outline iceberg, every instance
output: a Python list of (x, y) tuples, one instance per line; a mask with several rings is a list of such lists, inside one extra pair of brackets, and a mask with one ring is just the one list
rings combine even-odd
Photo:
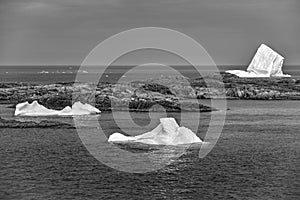
[(240, 77), (290, 77), (290, 75), (284, 74), (283, 75), (282, 69), (284, 58), (284, 57), (279, 54), (266, 45), (265, 44), (261, 44), (252, 60), (247, 69), (247, 71), (237, 70), (228, 70), (225, 72), (236, 75)]
[(80, 102), (75, 102), (72, 106), (72, 107), (67, 106), (63, 109), (61, 110), (57, 110), (49, 109), (40, 104), (36, 101), (33, 101), (31, 104), (27, 102), (17, 104), (16, 107), (14, 115), (17, 116), (65, 116), (78, 115), (82, 115), (99, 114), (101, 111), (96, 108), (95, 107), (88, 104), (83, 104)]
[(147, 132), (143, 134), (135, 136), (126, 136), (120, 133), (114, 133), (109, 137), (108, 142), (117, 143), (135, 142), (154, 145), (179, 145), (184, 144), (201, 143), (202, 141), (198, 136), (189, 129), (185, 127), (180, 127), (177, 123), (174, 118), (161, 118), (160, 123), (156, 128), (149, 132)]

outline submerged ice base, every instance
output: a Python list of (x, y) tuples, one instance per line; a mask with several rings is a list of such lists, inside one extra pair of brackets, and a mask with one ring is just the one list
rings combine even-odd
[(177, 145), (184, 144), (201, 143), (202, 141), (198, 136), (189, 129), (184, 127), (180, 127), (177, 123), (174, 118), (161, 118), (160, 123), (156, 128), (149, 132), (136, 136), (126, 136), (120, 133), (114, 133), (109, 137), (108, 142), (117, 143), (136, 142), (148, 144), (159, 145)]
[(252, 60), (247, 69), (247, 71), (237, 70), (228, 70), (225, 72), (230, 73), (236, 75), (240, 77), (290, 77), (290, 75), (283, 74), (282, 68), (284, 59), (284, 57), (279, 54), (266, 45), (265, 44), (261, 44)]
[(36, 101), (33, 101), (31, 104), (27, 102), (17, 104), (16, 107), (14, 115), (17, 116), (63, 116), (82, 115), (99, 114), (101, 111), (94, 107), (89, 104), (83, 104), (80, 102), (76, 102), (70, 107), (68, 106), (61, 110), (57, 110), (49, 109), (40, 104)]
[(268, 74), (264, 73), (256, 73), (240, 70), (228, 70), (225, 72), (236, 75), (239, 77), (244, 78), (261, 78), (278, 77), (291, 77), (291, 75), (287, 75), (287, 74), (269, 76)]

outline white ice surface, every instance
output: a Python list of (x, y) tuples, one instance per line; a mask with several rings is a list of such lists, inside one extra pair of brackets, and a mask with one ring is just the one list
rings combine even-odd
[(101, 111), (94, 107), (88, 104), (83, 104), (80, 102), (76, 102), (70, 107), (68, 106), (61, 110), (57, 110), (49, 109), (40, 104), (36, 101), (33, 101), (31, 104), (27, 102), (17, 104), (16, 107), (14, 115), (17, 116), (56, 116), (54, 115), (61, 116), (82, 115), (99, 114)]
[(265, 44), (261, 44), (252, 60), (247, 69), (247, 71), (237, 70), (228, 70), (225, 72), (230, 73), (236, 75), (240, 77), (290, 77), (290, 75), (284, 74), (282, 70), (284, 58), (279, 54), (266, 45)]
[(174, 118), (161, 118), (160, 123), (156, 128), (149, 132), (147, 132), (143, 134), (135, 136), (126, 136), (120, 133), (114, 133), (109, 137), (108, 142), (136, 142), (148, 144), (163, 145), (175, 145), (195, 143), (200, 143), (202, 142), (200, 138), (194, 133), (189, 129), (184, 127), (180, 127), (177, 123)]

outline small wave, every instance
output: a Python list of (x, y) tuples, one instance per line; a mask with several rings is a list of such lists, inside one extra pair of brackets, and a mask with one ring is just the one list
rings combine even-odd
[(84, 70), (78, 70), (78, 73), (88, 73), (88, 71)]
[(72, 74), (74, 72), (70, 71), (55, 71), (57, 72), (53, 72), (51, 73), (62, 74)]
[(43, 71), (38, 72), (38, 74), (48, 74), (50, 72), (46, 71), (43, 70)]

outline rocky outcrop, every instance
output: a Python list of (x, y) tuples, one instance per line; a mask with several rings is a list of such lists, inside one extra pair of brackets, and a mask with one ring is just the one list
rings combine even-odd
[(119, 84), (114, 85), (105, 83), (100, 84), (96, 86), (89, 84), (78, 84), (74, 85), (70, 83), (62, 83), (46, 85), (34, 85), (10, 84), (2, 84), (2, 88), (0, 88), (0, 103), (15, 104), (27, 101), (30, 102), (37, 101), (42, 105), (50, 109), (59, 110), (72, 105), (72, 101), (79, 101), (85, 103), (90, 103), (98, 109), (102, 111), (110, 111), (112, 110), (145, 112), (150, 111), (161, 111), (165, 110), (171, 112), (177, 112), (182, 110), (189, 111), (209, 112), (215, 110), (211, 107), (196, 103), (189, 102), (185, 102), (183, 107), (180, 101), (180, 97), (170, 91), (168, 87), (162, 85), (145, 82), (143, 83)]
[(149, 80), (149, 82), (159, 83), (163, 85), (167, 85), (170, 90), (176, 97), (188, 99), (197, 97), (199, 99), (210, 99), (226, 97), (228, 99), (242, 99), (265, 100), (300, 100), (300, 79), (288, 77), (255, 78), (242, 78), (232, 74), (224, 72), (217, 74), (212, 74), (205, 77), (206, 78), (201, 77), (189, 80), (182, 77), (165, 77), (154, 80)]
[[(299, 79), (284, 77), (260, 78), (243, 78), (227, 73), (221, 73), (221, 76), (215, 76), (213, 75), (205, 79), (201, 78), (192, 80), (191, 83), (196, 89), (198, 92), (198, 98), (213, 98), (218, 96), (218, 94), (221, 90), (218, 91), (218, 84), (224, 83), (225, 94), (227, 98), (242, 99), (265, 100), (300, 100), (300, 88)], [(214, 82), (213, 87), (209, 88), (205, 88), (205, 82), (206, 81)]]
[(72, 105), (72, 100), (93, 105), (101, 111), (124, 110), (146, 112), (150, 110), (155, 111), (161, 111), (163, 110), (177, 112), (183, 109), (187, 111), (195, 111), (208, 112), (216, 110), (210, 107), (189, 101), (189, 99), (210, 99), (224, 97), (231, 99), (284, 100), (300, 100), (300, 80), (295, 78), (285, 77), (257, 78), (241, 78), (235, 75), (227, 73), (221, 73), (221, 75), (213, 74), (204, 78), (188, 79), (184, 77), (162, 77), (141, 82), (136, 82), (125, 84), (118, 84), (100, 83), (97, 86), (85, 83), (73, 85), (72, 83), (62, 83), (43, 85), (36, 85), (17, 83), (4, 83), (0, 84), (0, 103), (15, 104), (27, 101), (32, 103), (35, 99), (42, 105), (50, 109), (54, 109), (58, 110)]

